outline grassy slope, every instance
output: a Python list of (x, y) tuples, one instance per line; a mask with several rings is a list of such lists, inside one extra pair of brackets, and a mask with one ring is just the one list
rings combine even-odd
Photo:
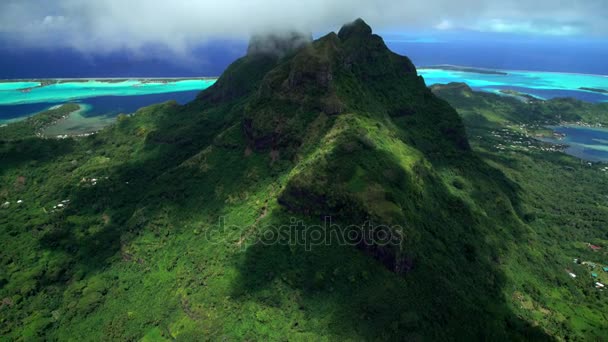
[[(44, 140), (53, 148), (43, 148), (39, 140), (12, 141), (0, 144), (0, 202), (11, 201), (0, 217), (0, 236), (5, 247), (0, 253), (1, 334), (13, 339), (96, 339), (281, 339), (304, 340), (433, 338), (489, 339), (602, 336), (599, 320), (606, 301), (592, 291), (576, 290), (559, 290), (570, 280), (562, 269), (572, 257), (556, 245), (560, 234), (572, 234), (563, 246), (583, 257), (582, 241), (605, 242), (596, 234), (605, 212), (595, 210), (601, 198), (580, 196), (581, 208), (569, 212), (570, 202), (556, 201), (564, 187), (546, 196), (543, 187), (552, 187), (540, 166), (557, 170), (563, 166), (543, 155), (510, 155), (514, 162), (476, 142), (485, 162), (463, 145), (460, 125), (452, 110), (421, 87), (415, 74), (385, 80), (391, 69), (337, 71), (325, 98), (309, 92), (328, 61), (335, 61), (334, 50), (349, 56), (351, 47), (330, 35), (300, 56), (276, 62), (265, 57), (245, 58), (234, 64), (217, 84), (188, 106), (169, 103), (148, 107), (95, 135), (84, 139)], [(359, 223), (362, 218), (399, 226), (403, 242), (388, 260), (374, 246), (307, 246), (255, 243), (269, 228), (290, 225), (292, 217), (309, 224), (321, 224), (319, 214), (334, 213), (337, 224)], [(592, 171), (573, 165), (573, 173), (557, 172), (559, 182), (579, 180), (578, 190), (595, 193)], [(297, 91), (284, 90), (275, 102), (264, 96), (265, 88), (277, 95), (276, 85), (288, 84), (293, 70), (310, 70), (292, 81)], [(565, 318), (574, 312), (567, 296), (576, 296), (586, 312), (570, 325)], [(577, 214), (582, 230), (545, 228)], [(382, 67), (402, 67), (404, 61), (388, 53)], [(276, 125), (265, 126), (264, 118), (274, 110)], [(66, 209), (52, 210), (63, 199), (71, 199)], [(252, 122), (252, 129), (243, 133), (243, 122)], [(392, 272), (398, 263), (409, 267)], [(554, 315), (542, 317), (544, 307)], [(341, 115), (326, 114), (340, 108)], [(598, 253), (583, 256), (598, 259)]]

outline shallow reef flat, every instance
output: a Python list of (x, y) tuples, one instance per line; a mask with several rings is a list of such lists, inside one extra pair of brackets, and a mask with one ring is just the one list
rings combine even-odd
[(176, 79), (162, 78), (154, 79), (148, 78), (146, 79), (98, 79), (94, 80), (78, 79), (34, 80), (5, 81), (0, 83), (0, 105), (12, 105), (48, 102), (65, 102), (100, 96), (128, 96), (199, 90), (204, 90), (214, 83), (216, 79), (210, 78)]
[(505, 89), (513, 90), (545, 99), (560, 97), (571, 97), (590, 102), (608, 102), (608, 92), (598, 92), (597, 89), (608, 89), (608, 77), (600, 75), (548, 72), (500, 70), (492, 70), (492, 72), (478, 72), (483, 69), (448, 66), (434, 66), (418, 69), (420, 74), (424, 77), (428, 86), (454, 82), (464, 82), (474, 89), (496, 93)]

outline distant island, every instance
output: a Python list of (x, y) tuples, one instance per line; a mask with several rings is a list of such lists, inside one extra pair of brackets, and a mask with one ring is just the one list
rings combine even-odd
[(594, 92), (605, 94), (608, 94), (608, 90), (596, 88), (582, 87), (578, 88), (581, 90), (582, 90)]
[(443, 70), (458, 71), (465, 72), (482, 74), (499, 75), (505, 76), (509, 74), (505, 72), (489, 69), (470, 67), (450, 65), (434, 65), (430, 66), (425, 66), (420, 69), (432, 69)]
[(542, 101), (542, 99), (540, 99), (532, 95), (520, 92), (515, 90), (509, 89), (502, 89), (498, 91), (500, 92), (500, 93), (505, 95), (514, 97), (519, 99), (525, 102), (536, 101)]

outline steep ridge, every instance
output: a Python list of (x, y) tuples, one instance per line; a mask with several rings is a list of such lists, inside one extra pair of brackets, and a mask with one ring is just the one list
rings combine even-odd
[[(391, 52), (365, 22), (359, 19), (341, 28), (338, 34), (331, 33), (313, 42), (276, 54), (250, 54), (232, 65), (214, 87), (201, 94), (200, 100), (221, 98), (226, 93), (237, 94), (240, 87), (251, 86), (244, 96), (242, 130), (250, 149), (260, 152), (269, 151), (274, 161), (285, 160), (296, 162), (289, 174), (286, 186), (279, 194), (278, 202), (289, 211), (310, 216), (347, 218), (355, 224), (373, 220), (379, 223), (396, 225), (405, 222), (412, 226), (425, 225), (441, 216), (441, 210), (427, 213), (429, 217), (421, 217), (419, 210), (424, 210), (421, 200), (433, 201), (431, 194), (426, 199), (421, 195), (435, 184), (442, 183), (432, 164), (461, 168), (476, 161), (470, 150), (460, 118), (451, 107), (431, 93), (409, 59)], [(393, 270), (402, 272), (411, 258), (398, 256), (400, 251), (380, 249), (373, 246), (361, 246), (380, 258)], [(277, 37), (270, 37), (273, 46), (292, 46), (293, 35), (284, 43), (277, 43)], [(258, 73), (240, 69), (250, 64)], [(253, 77), (251, 82), (242, 82), (243, 75)], [(437, 203), (446, 202), (445, 198), (437, 198)], [(260, 37), (251, 44), (260, 44)], [(249, 52), (260, 49), (250, 47)], [(487, 177), (486, 182), (496, 182)]]
[[(470, 325), (459, 318), (482, 315), (487, 304), (500, 295), (501, 279), (498, 260), (508, 252), (504, 243), (524, 236), (526, 229), (519, 218), (516, 188), (499, 173), (483, 163), (471, 152), (461, 120), (453, 109), (429, 90), (409, 59), (391, 52), (365, 22), (360, 19), (335, 32), (281, 55), (263, 55), (269, 63), (255, 66), (257, 74), (239, 70), (243, 65), (261, 63), (260, 55), (247, 56), (229, 68), (216, 87), (201, 94), (202, 106), (208, 105), (204, 100), (243, 86), (242, 75), (255, 76), (255, 81), (247, 83), (251, 88), (242, 96), (242, 118), (239, 125), (248, 149), (256, 153), (269, 153), (270, 163), (288, 162), (284, 186), (274, 195), (280, 206), (264, 218), (270, 222), (288, 222), (288, 217), (306, 217), (309, 223), (322, 222), (328, 218), (345, 226), (381, 225), (389, 230), (390, 241), (370, 242), (362, 238), (368, 231), (358, 230), (354, 239), (358, 248), (378, 260), (391, 271), (406, 276), (419, 272), (415, 282), (427, 288), (421, 296), (430, 302), (442, 301), (443, 293), (448, 293), (460, 306), (445, 317), (452, 328), (464, 333), (460, 328)], [(257, 254), (250, 261), (253, 268), (270, 261)], [(497, 324), (515, 324), (502, 316), (494, 311)], [(482, 324), (470, 331), (484, 335), (488, 327)], [(263, 246), (255, 244), (250, 250), (265, 255)], [(465, 299), (467, 292), (476, 294), (474, 299)], [(230, 134), (238, 134), (234, 125)], [(434, 271), (442, 275), (438, 278), (433, 275)]]

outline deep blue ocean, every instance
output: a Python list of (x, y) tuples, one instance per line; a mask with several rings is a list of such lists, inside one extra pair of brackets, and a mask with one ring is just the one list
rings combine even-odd
[(416, 66), (424, 66), (442, 64), (448, 64), (496, 69), (562, 72), (608, 75), (608, 41), (598, 40), (574, 40), (565, 39), (560, 41), (532, 40), (515, 41), (511, 40), (490, 40), (476, 41), (456, 39), (429, 43), (395, 42), (388, 41), (387, 45), (397, 53), (409, 56)]

